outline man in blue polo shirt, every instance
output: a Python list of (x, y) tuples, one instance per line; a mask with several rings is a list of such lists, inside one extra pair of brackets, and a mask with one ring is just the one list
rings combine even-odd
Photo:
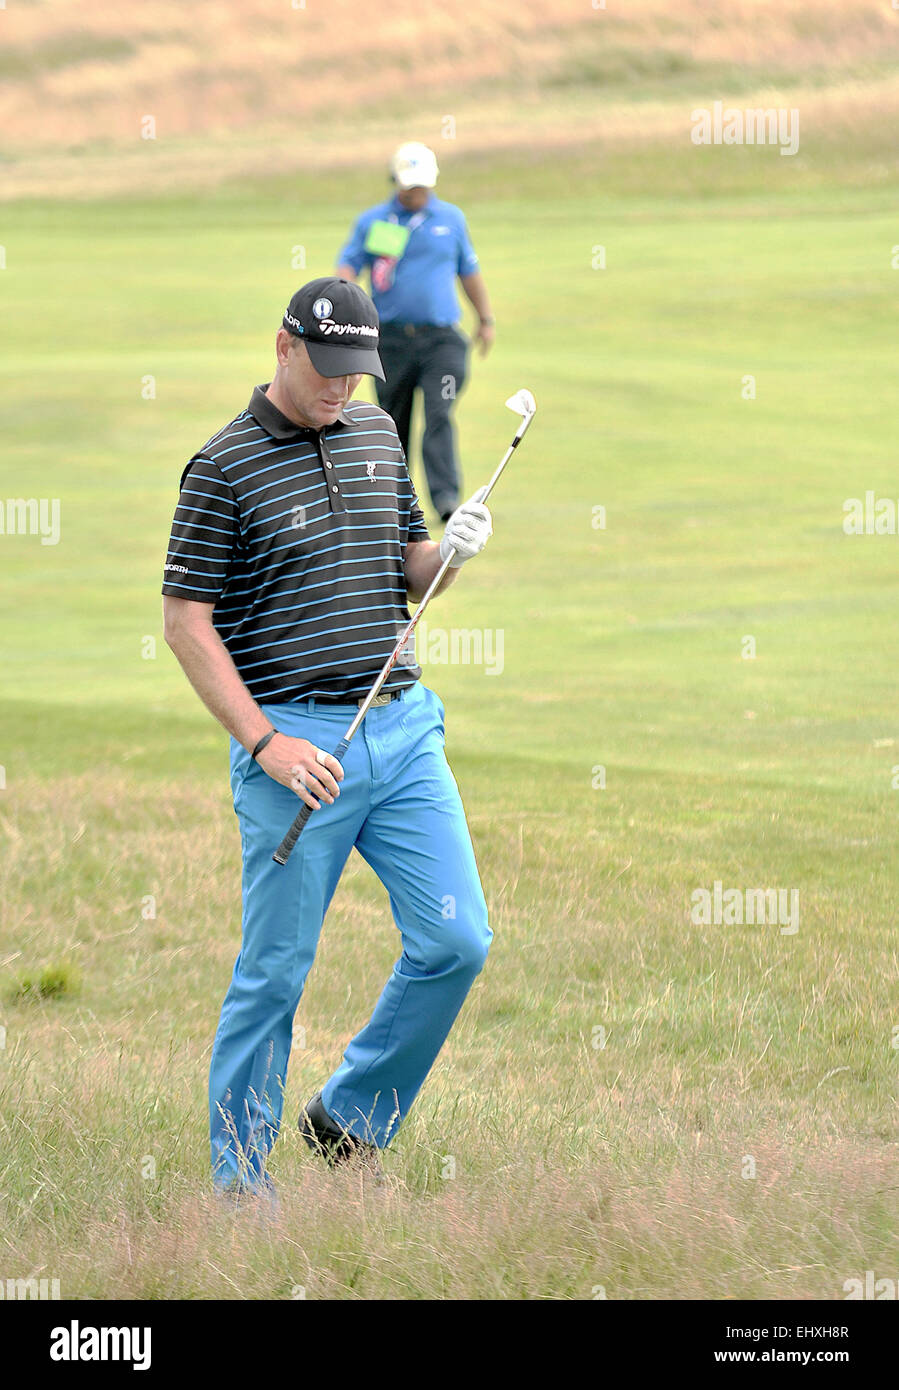
[(425, 413), (422, 455), (431, 501), (442, 521), (448, 520), (460, 501), (461, 477), (451, 410), (466, 381), (468, 341), (457, 325), (460, 313), (455, 284), (457, 276), (479, 319), (474, 339), (483, 356), (492, 344), (495, 330), (488, 294), (461, 210), (433, 194), (439, 170), (433, 150), (414, 142), (399, 147), (391, 163), (391, 178), (397, 190), (394, 197), (363, 212), (338, 256), (338, 276), (352, 280), (367, 268), (381, 327), (380, 352), (387, 380), (376, 384), (379, 403), (392, 416), (408, 460), (412, 406), (416, 388), (423, 394)]

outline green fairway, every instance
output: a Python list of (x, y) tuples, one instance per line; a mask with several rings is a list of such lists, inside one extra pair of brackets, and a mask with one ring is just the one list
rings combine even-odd
[[(328, 1076), (373, 1005), (398, 949), (384, 893), (362, 861), (352, 862), (333, 905), (298, 1017), (283, 1133), (271, 1164), (285, 1207), (278, 1230), (231, 1226), (208, 1208), (205, 1085), (213, 1033), (239, 940), (239, 837), (229, 798), (226, 736), (204, 711), (161, 638), (161, 569), (183, 464), (271, 375), (274, 334), (292, 289), (329, 269), (354, 213), (382, 194), (376, 178), (277, 180), (190, 197), (4, 205), (0, 366), (6, 413), (0, 497), (60, 499), (60, 541), (0, 534), (0, 766), (0, 910), (0, 1243), (9, 1275), (40, 1269), (76, 1297), (570, 1298), (841, 1298), (848, 1278), (894, 1274), (897, 1230), (895, 869), (899, 734), (896, 704), (897, 535), (846, 536), (845, 499), (899, 496), (895, 464), (896, 216), (883, 191), (788, 177), (776, 150), (734, 151), (744, 172), (725, 193), (697, 173), (720, 148), (666, 170), (656, 156), (614, 161), (608, 184), (560, 156), (537, 197), (538, 173), (476, 163), (441, 195), (464, 205), (499, 319), (495, 353), (475, 363), (459, 412), (468, 491), (489, 477), (515, 426), (502, 401), (520, 385), (534, 390), (539, 414), (492, 500), (494, 539), (428, 614), (428, 627), (502, 632), (502, 669), (428, 663), (424, 677), (447, 704), (447, 750), (466, 803), (496, 938), (487, 965), (387, 1162), (392, 1185), (375, 1200), (345, 1175), (320, 1172), (292, 1129), (298, 1105)], [(799, 927), (693, 923), (690, 895), (714, 885), (798, 891)], [(75, 988), (45, 999), (18, 986), (60, 964)]]

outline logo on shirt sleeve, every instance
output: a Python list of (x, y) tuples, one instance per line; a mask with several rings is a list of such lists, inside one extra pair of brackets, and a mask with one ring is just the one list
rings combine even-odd
[(376, 461), (366, 461), (366, 470), (369, 481), (373, 482), (377, 481), (376, 472)]

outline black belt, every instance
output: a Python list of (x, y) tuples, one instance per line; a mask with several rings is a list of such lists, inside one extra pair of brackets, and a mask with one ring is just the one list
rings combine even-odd
[(380, 331), (382, 337), (389, 336), (393, 333), (411, 337), (433, 332), (444, 332), (453, 327), (453, 325), (438, 325), (434, 324), (393, 321), (381, 324)]
[[(367, 696), (356, 699), (346, 696), (311, 696), (303, 698), (313, 700), (316, 704), (360, 707), (366, 700)], [(403, 694), (403, 689), (379, 694), (372, 702), (372, 706), (385, 705), (398, 698)]]

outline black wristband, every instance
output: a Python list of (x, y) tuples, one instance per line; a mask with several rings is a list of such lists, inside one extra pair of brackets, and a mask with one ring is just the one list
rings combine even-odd
[(260, 754), (272, 739), (279, 731), (275, 729), (271, 729), (268, 733), (263, 736), (256, 745), (251, 754), (252, 758), (256, 760)]

